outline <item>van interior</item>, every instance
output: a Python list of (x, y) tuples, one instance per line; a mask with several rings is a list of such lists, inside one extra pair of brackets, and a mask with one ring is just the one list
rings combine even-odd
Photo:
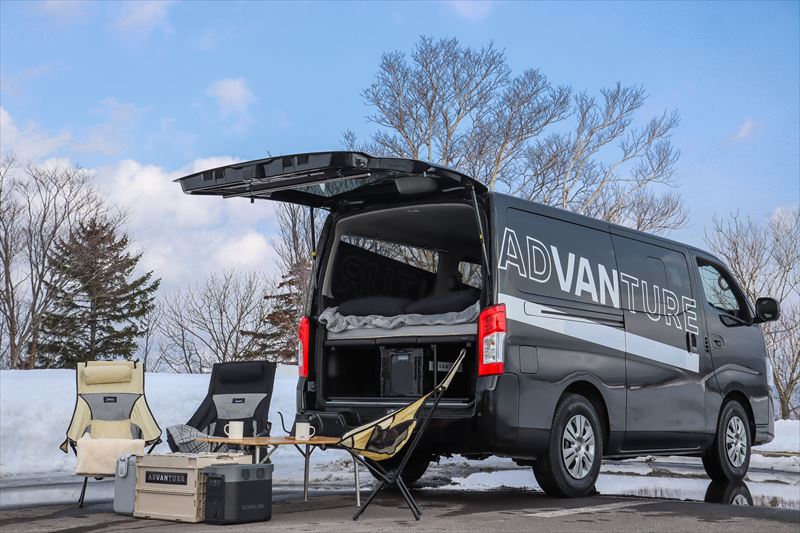
[(467, 359), (448, 390), (445, 400), (469, 402), (474, 397), (477, 325), (483, 286), (482, 252), (475, 210), (470, 204), (449, 203), (405, 206), (366, 211), (339, 219), (332, 228), (333, 234), (318, 279), (321, 297), (318, 334), (322, 334), (322, 359), (318, 374), (319, 388), (323, 401), (334, 404), (381, 400), (403, 400), (418, 397), (433, 388), (448, 370), (462, 348), (467, 348)]

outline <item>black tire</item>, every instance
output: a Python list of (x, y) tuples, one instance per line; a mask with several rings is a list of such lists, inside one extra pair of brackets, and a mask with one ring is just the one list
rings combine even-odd
[(705, 494), (704, 501), (708, 503), (717, 503), (726, 505), (745, 506), (753, 506), (753, 498), (746, 484), (742, 481), (734, 482), (712, 481), (709, 485)]
[[(414, 454), (409, 459), (405, 467), (401, 478), (405, 484), (409, 487), (416, 483), (425, 473), (432, 459), (430, 455), (420, 454)], [(379, 462), (379, 465), (388, 470), (395, 470), (399, 465), (402, 459), (402, 453), (399, 457), (395, 457)], [(371, 470), (370, 473), (374, 478), (378, 479)]]
[[(745, 410), (739, 402), (733, 400), (725, 403), (722, 407), (718, 421), (715, 438), (711, 446), (704, 454), (702, 460), (705, 470), (711, 479), (717, 481), (738, 481), (744, 479), (749, 466), (752, 439), (750, 431), (749, 418)], [(744, 450), (735, 443), (743, 442)], [(734, 448), (738, 448), (738, 453), (734, 453)], [(728, 453), (730, 447), (732, 454)], [(738, 422), (733, 420), (738, 418)]]
[[(556, 409), (550, 434), (550, 440), (547, 453), (536, 460), (533, 467), (533, 472), (540, 487), (549, 495), (559, 497), (582, 497), (594, 492), (595, 483), (599, 474), (603, 451), (603, 429), (595, 409), (591, 402), (585, 397), (575, 394), (567, 394), (560, 401)], [(579, 415), (591, 426), (593, 441), (593, 450), (590, 466), (582, 476), (580, 471), (577, 477), (567, 468), (566, 460), (562, 454), (562, 443), (569, 444), (571, 437), (566, 433), (568, 424)], [(569, 463), (582, 470), (576, 459)], [(589, 456), (579, 450), (574, 457)], [(583, 444), (583, 439), (577, 439)]]

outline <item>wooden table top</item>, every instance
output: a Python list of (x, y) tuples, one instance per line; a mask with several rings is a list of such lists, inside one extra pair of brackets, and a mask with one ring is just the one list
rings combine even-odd
[(310, 445), (314, 446), (333, 445), (337, 444), (341, 439), (337, 437), (319, 436), (313, 436), (306, 440), (296, 439), (291, 436), (280, 436), (276, 437), (246, 437), (239, 439), (233, 439), (226, 437), (207, 437), (195, 439), (198, 441), (219, 444), (224, 444), (246, 446), (270, 446), (293, 445)]

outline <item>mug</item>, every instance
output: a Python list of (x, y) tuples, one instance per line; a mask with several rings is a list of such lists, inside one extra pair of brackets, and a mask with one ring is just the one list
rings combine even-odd
[(314, 436), (315, 432), (315, 427), (307, 422), (296, 422), (295, 427), (295, 439), (300, 440), (307, 440)]
[(225, 434), (228, 438), (235, 439), (243, 439), (244, 421), (231, 421), (224, 426), (223, 430)]

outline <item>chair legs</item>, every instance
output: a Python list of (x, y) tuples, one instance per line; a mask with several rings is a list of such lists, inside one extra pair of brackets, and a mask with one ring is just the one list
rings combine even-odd
[(352, 520), (356, 521), (373, 500), (381, 489), (383, 489), (386, 484), (386, 481), (381, 481), (377, 487), (375, 488), (366, 501), (357, 511), (354, 515)]
[(89, 478), (85, 476), (80, 495), (78, 502), (78, 508), (82, 508), (84, 504), (85, 495)]
[(410, 491), (399, 476), (397, 477), (396, 484), (407, 503), (411, 509), (412, 513), (416, 520), (420, 520), (421, 515), (421, 511), (417, 505), (410, 492)]
[(353, 516), (353, 520), (356, 521), (370, 504), (381, 490), (390, 485), (396, 486), (417, 521), (421, 518), (421, 511), (412, 496), (409, 490), (401, 478), (401, 472), (388, 473), (378, 465), (369, 461), (364, 461), (354, 455), (355, 460), (367, 466), (369, 470), (378, 475), (381, 480), (377, 486), (372, 492), (366, 501)]

